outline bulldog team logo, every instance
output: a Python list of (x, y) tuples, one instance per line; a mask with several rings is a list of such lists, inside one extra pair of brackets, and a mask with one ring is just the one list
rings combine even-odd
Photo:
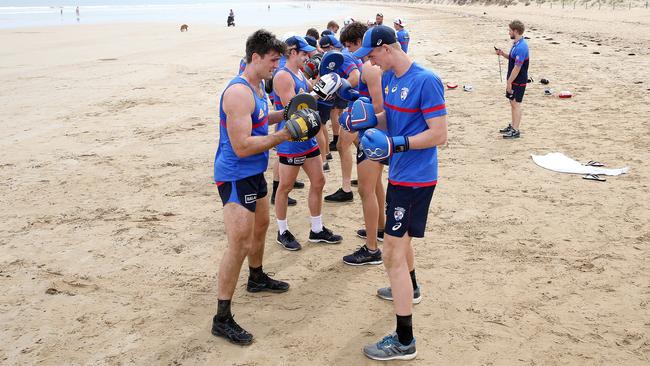
[(336, 64), (335, 62), (331, 62), (327, 65), (327, 69), (332, 70), (334, 70), (335, 66), (336, 68)]
[(405, 87), (401, 89), (400, 98), (403, 101), (407, 98), (409, 90), (409, 89)]
[(399, 221), (403, 219), (405, 213), (405, 209), (401, 207), (396, 207), (394, 211), (394, 217), (396, 221)]

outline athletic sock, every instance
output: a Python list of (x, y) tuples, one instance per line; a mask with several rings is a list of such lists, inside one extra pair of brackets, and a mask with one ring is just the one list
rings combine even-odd
[(275, 198), (277, 190), (279, 185), (279, 181), (273, 181), (272, 196), (274, 198)]
[(278, 229), (278, 230), (281, 236), (285, 231), (289, 230), (288, 229), (288, 223), (287, 219), (283, 220), (277, 219)]
[(258, 268), (250, 267), (249, 265), (249, 272), (250, 270), (249, 278), (254, 281), (256, 282), (262, 277), (263, 273), (262, 266), (256, 267)]
[(399, 342), (403, 345), (408, 345), (412, 342), (413, 338), (412, 323), (412, 315), (404, 316), (396, 315), (397, 320), (397, 324), (396, 331), (398, 336)]
[(376, 253), (379, 249), (380, 248), (373, 249), (375, 250), (368, 248), (367, 244), (366, 247), (369, 253), (373, 254)]
[(220, 322), (226, 321), (227, 320), (232, 317), (231, 310), (231, 300), (218, 300), (217, 309), (216, 320)]
[(415, 269), (411, 271), (410, 270), (410, 274), (409, 272), (411, 278), (412, 284), (414, 290), (418, 287), (416, 279), (415, 270)]
[(311, 230), (315, 233), (319, 233), (323, 230), (322, 217), (321, 215), (314, 217), (310, 216), (311, 226)]

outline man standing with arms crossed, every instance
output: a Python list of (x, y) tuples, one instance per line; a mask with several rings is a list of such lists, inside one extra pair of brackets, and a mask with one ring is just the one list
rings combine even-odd
[(523, 23), (519, 20), (515, 20), (510, 23), (508, 32), (510, 37), (513, 41), (513, 46), (507, 56), (501, 49), (496, 49), (496, 54), (508, 59), (508, 68), (506, 86), (506, 98), (510, 99), (511, 111), (511, 123), (505, 128), (498, 131), (503, 133), (503, 138), (508, 139), (520, 138), (520, 126), (522, 115), (522, 107), (521, 105), (525, 91), (528, 78), (529, 56), (529, 51), (528, 44), (523, 35), (525, 28)]
[(223, 215), (228, 244), (219, 266), (217, 314), (213, 317), (212, 334), (223, 337), (236, 344), (244, 345), (252, 342), (253, 336), (236, 323), (231, 312), (231, 301), (243, 262), (247, 256), (250, 271), (247, 287), (248, 292), (285, 292), (290, 288), (288, 283), (271, 279), (262, 269), (262, 263), (266, 233), (269, 223), (269, 206), (266, 181), (264, 175), (268, 165), (268, 150), (285, 141), (314, 136), (321, 127), (317, 112), (310, 109), (303, 109), (296, 112), (283, 129), (268, 135), (268, 125), (282, 121), (283, 110), (269, 113), (267, 96), (261, 80), (268, 80), (279, 63), (280, 57), (285, 51), (285, 44), (268, 31), (258, 30), (246, 40), (246, 66), (242, 74), (231, 81), (223, 92), (220, 103), (220, 136), (214, 164), (214, 177), (224, 206)]
[(393, 29), (383, 26), (377, 26), (367, 31), (363, 39), (361, 48), (354, 53), (356, 57), (368, 56), (369, 60), (383, 69), (382, 81), (384, 97), (384, 112), (375, 115), (370, 104), (363, 105), (369, 118), (376, 117), (377, 127), (366, 130), (361, 140), (362, 147), (368, 159), (379, 160), (389, 157), (389, 181), (386, 198), (386, 219), (383, 260), (390, 280), (397, 326), (396, 332), (375, 343), (363, 347), (365, 356), (375, 360), (412, 359), (417, 355), (412, 326), (412, 309), (413, 293), (416, 282), (414, 276), (409, 277), (409, 269), (414, 259), (412, 238), (424, 236), (429, 207), (438, 179), (437, 146), (445, 143), (447, 139), (447, 123), (443, 84), (437, 75), (412, 61), (400, 47)]

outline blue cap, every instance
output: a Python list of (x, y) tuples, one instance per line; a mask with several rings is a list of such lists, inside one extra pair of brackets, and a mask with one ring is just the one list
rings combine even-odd
[(325, 30), (323, 30), (321, 34), (321, 37), (328, 35), (334, 35), (334, 34), (331, 30), (327, 29)]
[(325, 35), (320, 38), (319, 43), (321, 47), (327, 47), (332, 46), (339, 49), (343, 48), (343, 46), (340, 42), (335, 36), (331, 35)]
[(306, 52), (311, 52), (317, 49), (309, 44), (303, 37), (299, 36), (293, 36), (288, 38), (285, 42), (287, 45), (291, 47), (296, 46), (296, 49)]
[(308, 44), (314, 47), (316, 47), (318, 42), (315, 37), (309, 36), (305, 36), (304, 38)]
[(364, 35), (361, 46), (358, 50), (353, 53), (355, 57), (360, 58), (367, 56), (371, 52), (373, 48), (378, 47), (385, 44), (393, 44), (397, 42), (395, 31), (391, 28), (387, 26), (381, 25), (380, 26), (376, 26), (368, 30)]

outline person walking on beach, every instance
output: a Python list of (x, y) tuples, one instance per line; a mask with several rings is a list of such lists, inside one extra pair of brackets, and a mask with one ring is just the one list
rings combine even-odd
[(496, 54), (508, 59), (508, 66), (506, 86), (506, 98), (509, 98), (511, 109), (511, 123), (506, 127), (498, 131), (503, 133), (503, 138), (508, 139), (520, 138), (520, 126), (522, 115), (522, 102), (525, 91), (528, 78), (529, 56), (529, 51), (528, 44), (523, 35), (525, 28), (523, 23), (518, 20), (514, 20), (509, 25), (508, 33), (513, 42), (509, 54), (505, 54), (501, 49), (496, 49)]
[(384, 72), (382, 78), (384, 111), (376, 115), (371, 104), (364, 104), (365, 114), (370, 119), (376, 116), (375, 124), (378, 128), (370, 128), (365, 131), (360, 143), (368, 159), (380, 161), (389, 157), (389, 173), (386, 197), (386, 221), (384, 235), (383, 259), (391, 287), (379, 290), (392, 299), (396, 316), (396, 331), (377, 342), (363, 347), (363, 354), (374, 360), (414, 359), (417, 354), (412, 322), (412, 307), (418, 287), (414, 271), (408, 272), (414, 261), (412, 238), (424, 236), (429, 208), (438, 179), (437, 147), (447, 142), (447, 114), (444, 96), (444, 87), (439, 77), (433, 72), (412, 61), (400, 48), (394, 29), (384, 26), (376, 26), (365, 33), (360, 49), (354, 52), (355, 57), (368, 57), (372, 64), (378, 65)]
[(400, 18), (396, 18), (394, 21), (394, 27), (396, 31), (398, 41), (402, 49), (406, 53), (408, 53), (408, 49), (410, 40), (409, 32), (405, 29), (406, 23)]

